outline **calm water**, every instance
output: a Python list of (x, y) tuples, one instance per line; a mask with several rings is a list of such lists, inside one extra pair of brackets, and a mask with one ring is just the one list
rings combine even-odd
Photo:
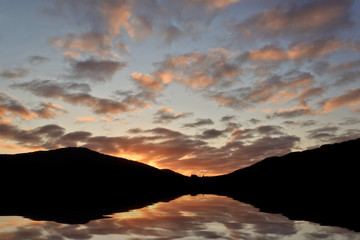
[(103, 239), (122, 239), (126, 240), (145, 239), (179, 239), (183, 240), (220, 239), (302, 239), (334, 239), (338, 240), (347, 239), (360, 239), (360, 234), (338, 227), (329, 227), (304, 221), (292, 221), (279, 214), (263, 213), (250, 205), (239, 202), (226, 197), (211, 195), (191, 196), (187, 195), (167, 203), (163, 202), (143, 208), (124, 213), (117, 213), (106, 219), (95, 220), (86, 224), (70, 225), (44, 221), (34, 221), (20, 217), (0, 217), (0, 240), (53, 240), (86, 239), (98, 240)]

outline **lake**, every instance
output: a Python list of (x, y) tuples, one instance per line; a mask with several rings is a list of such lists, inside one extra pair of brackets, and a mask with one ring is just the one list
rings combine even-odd
[(343, 228), (337, 227), (322, 226), (318, 224), (305, 221), (293, 221), (280, 214), (265, 213), (250, 205), (223, 196), (211, 195), (199, 195), (195, 196), (187, 195), (168, 202), (161, 202), (142, 208), (120, 213), (116, 213), (105, 218), (91, 221), (86, 224), (64, 224), (51, 221), (34, 221), (24, 217), (12, 216), (0, 216), (0, 240), (51, 240), (90, 239), (94, 240), (113, 239), (133, 240), (154, 239), (200, 240), (205, 239), (283, 239), (294, 240), (313, 239), (360, 240), (360, 234)]

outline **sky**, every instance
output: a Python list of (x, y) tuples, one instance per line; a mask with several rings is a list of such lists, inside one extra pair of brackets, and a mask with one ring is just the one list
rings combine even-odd
[(344, 0), (158, 0), (16, 0), (10, 1), (0, 0), (0, 153), (9, 154), (66, 147), (85, 147), (103, 153), (143, 162), (162, 169), (166, 168), (185, 174), (212, 175), (228, 173), (250, 165), (267, 157), (309, 149), (325, 144), (344, 141), (360, 137), (360, 17), (360, 1)]

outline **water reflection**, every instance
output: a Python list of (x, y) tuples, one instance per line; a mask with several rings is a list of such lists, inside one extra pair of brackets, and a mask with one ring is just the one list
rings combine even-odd
[(225, 197), (213, 195), (201, 195), (193, 196), (187, 195), (166, 203), (158, 203), (144, 208), (122, 213), (113, 214), (110, 218), (91, 221), (87, 224), (79, 224), (71, 225), (45, 221), (33, 221), (18, 217), (0, 217), (0, 240), (21, 240), (26, 239), (37, 240), (95, 239), (93, 240), (114, 239), (134, 240), (139, 239), (180, 239), (184, 240), (199, 239), (356, 239), (360, 239), (360, 234), (338, 227), (327, 227), (303, 221), (292, 221), (279, 214), (272, 214), (260, 212), (250, 205)]

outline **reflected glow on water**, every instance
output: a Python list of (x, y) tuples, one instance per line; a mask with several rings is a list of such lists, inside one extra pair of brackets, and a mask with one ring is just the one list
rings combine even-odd
[(86, 239), (100, 240), (107, 239), (122, 239), (126, 240), (145, 239), (179, 239), (183, 240), (208, 239), (286, 239), (290, 240), (305, 239), (356, 239), (360, 239), (360, 234), (342, 228), (321, 226), (317, 224), (304, 221), (292, 221), (279, 214), (263, 213), (250, 205), (236, 201), (226, 197), (211, 195), (188, 196), (188, 195), (169, 202), (158, 203), (144, 208), (123, 213), (116, 213), (110, 218), (91, 221), (87, 224), (70, 225), (44, 221), (33, 221), (20, 217), (0, 217), (0, 240), (21, 240), (25, 239), (36, 240), (53, 240)]

